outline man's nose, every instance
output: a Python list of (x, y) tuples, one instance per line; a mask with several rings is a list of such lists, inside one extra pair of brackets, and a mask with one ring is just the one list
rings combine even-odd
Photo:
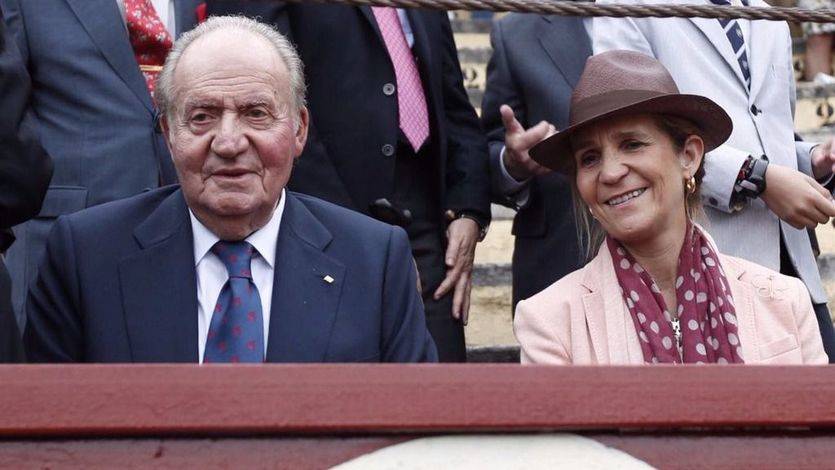
[(230, 113), (225, 113), (221, 119), (217, 133), (212, 141), (212, 151), (221, 157), (228, 158), (232, 158), (244, 152), (248, 146), (248, 141), (237, 117)]

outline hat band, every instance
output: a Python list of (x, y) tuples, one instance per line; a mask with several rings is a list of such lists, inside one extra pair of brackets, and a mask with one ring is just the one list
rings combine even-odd
[(671, 94), (656, 91), (644, 90), (614, 90), (585, 98), (574, 103), (572, 103), (570, 117), (570, 127), (602, 116), (607, 114), (650, 99)]

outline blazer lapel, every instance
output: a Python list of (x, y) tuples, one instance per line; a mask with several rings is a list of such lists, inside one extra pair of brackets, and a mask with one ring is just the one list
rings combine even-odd
[(325, 361), (347, 267), (322, 252), (334, 238), (325, 226), (307, 209), (303, 203), (289, 192), (285, 192), (287, 199), (278, 237), (275, 266), (275, 275), (268, 340), (267, 362), (320, 362)]
[(128, 40), (128, 34), (116, 2), (112, 0), (66, 0), (88, 34), (99, 49), (109, 64), (151, 114), (154, 110), (145, 80), (140, 71), (135, 58), (134, 52)]
[(174, 2), (176, 18), (176, 31), (174, 37), (176, 39), (183, 33), (189, 31), (197, 25), (197, 7), (206, 0), (175, 0)]
[(625, 308), (618, 288), (619, 284), (614, 274), (611, 255), (604, 244), (600, 249), (597, 256), (588, 264), (583, 283), (591, 292), (583, 298), (587, 321), (592, 343), (598, 363), (603, 364), (623, 364), (629, 362), (624, 316)]
[(583, 284), (592, 292), (583, 297), (583, 301), (592, 344), (598, 364), (640, 364), (644, 362), (643, 353), (639, 346), (637, 333), (622, 298), (609, 251), (604, 243), (596, 256), (587, 266)]
[(181, 191), (177, 190), (161, 203), (158, 207), (134, 232), (134, 236), (141, 248), (139, 252), (119, 261), (119, 271), (125, 319), (133, 362), (198, 362), (196, 280), (192, 232), (185, 202)]
[(385, 49), (385, 44), (383, 39), (378, 25), (376, 19), (370, 6), (361, 6), (357, 7), (369, 23), (377, 38)]
[(724, 30), (718, 20), (714, 18), (689, 18), (689, 20), (700, 30), (719, 53), (732, 72), (738, 79), (740, 84), (746, 91), (748, 90), (738, 61), (728, 38)]
[[(586, 60), (592, 53), (591, 43), (582, 21), (574, 17), (563, 17), (555, 15), (542, 17), (542, 22), (537, 23), (539, 27), (539, 40), (541, 45), (554, 64), (564, 77), (571, 88), (575, 86), (584, 68)], [(573, 45), (570, 47), (564, 46), (569, 42)]]
[[(747, 41), (757, 46), (750, 48), (750, 55), (749, 59), (752, 84), (751, 87), (751, 99), (756, 98), (763, 85), (767, 79), (773, 79), (769, 69), (774, 62), (772, 58), (778, 51), (773, 51), (773, 46), (781, 42), (777, 41), (765, 40), (758, 41), (758, 38), (767, 38), (771, 36), (779, 36), (786, 33), (780, 30), (783, 26), (781, 22), (763, 21), (750, 21), (750, 36)], [(788, 82), (780, 85), (789, 87)], [(758, 4), (755, 6), (762, 6)]]
[(757, 337), (753, 299), (754, 293), (751, 285), (741, 280), (745, 272), (744, 268), (728, 258), (722, 257), (722, 266), (726, 273), (726, 277), (730, 286), (736, 312), (738, 336), (743, 349), (743, 361), (747, 363), (759, 362), (759, 345)]

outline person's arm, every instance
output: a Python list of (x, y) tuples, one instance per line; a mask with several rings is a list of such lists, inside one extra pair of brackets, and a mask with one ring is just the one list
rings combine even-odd
[(448, 17), (445, 12), (436, 12), (435, 17), (440, 21), (441, 31), (442, 89), (444, 108), (441, 122), (447, 135), (446, 188), (445, 212), (459, 216), (451, 221), (447, 229), (448, 244), (445, 259), (447, 270), (446, 276), (434, 294), (436, 300), (453, 291), (452, 315), (466, 324), (470, 301), (471, 276), (475, 247), (482, 229), (486, 229), (490, 221), (490, 182), (486, 139), (481, 129), (480, 123), (463, 86), (463, 77)]
[(81, 313), (78, 308), (80, 299), (76, 269), (76, 262), (71, 225), (67, 217), (61, 217), (57, 221), (49, 237), (44, 255), (35, 280), (31, 285), (27, 302), (27, 324), (23, 338), (26, 355), (30, 362), (81, 362), (84, 358)]
[[(15, 41), (6, 27), (0, 15), (0, 107), (3, 111), (0, 115), (0, 229), (7, 228), (22, 222), (36, 215), (39, 211), (52, 175), (52, 161), (38, 142), (33, 113), (29, 108), (31, 86), (28, 73)], [(6, 247), (0, 246), (0, 253)]]
[(490, 166), (492, 201), (513, 208), (523, 207), (528, 201), (530, 177), (514, 178), (504, 164), (506, 131), (500, 111), (502, 105), (509, 105), (520, 123), (527, 123), (525, 104), (517, 88), (516, 81), (509, 65), (504, 42), (503, 22), (497, 20), (494, 24), (490, 34), (490, 38), (493, 51), (487, 66), (486, 81), (482, 104), (482, 124), (487, 134)]
[(513, 323), (514, 333), (521, 346), (520, 359), (522, 364), (571, 365), (572, 360), (566, 347), (568, 343), (555, 328), (555, 319), (557, 315), (564, 314), (568, 316), (568, 312), (563, 312), (553, 309), (544, 309), (532, 303), (541, 302), (541, 298), (520, 301), (517, 305)]
[(450, 24), (445, 12), (435, 13), (441, 23), (442, 89), (444, 108), (441, 114), (444, 118), (443, 124), (447, 139), (447, 156), (446, 177), (447, 193), (445, 209), (458, 213), (467, 212), (479, 217), (482, 223), (489, 224), (490, 218), (489, 170), (487, 152), (487, 143), (478, 118), (463, 85), (463, 77)]
[(383, 283), (382, 307), (383, 318), (381, 347), (382, 351), (381, 362), (437, 362), (438, 358), (435, 344), (427, 328), (423, 303), (417, 285), (417, 277), (408, 239), (402, 228), (392, 227), (387, 250), (385, 276)]

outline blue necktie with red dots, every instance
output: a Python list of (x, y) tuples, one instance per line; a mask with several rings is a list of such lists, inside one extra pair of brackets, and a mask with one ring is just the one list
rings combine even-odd
[(229, 276), (228, 280), (221, 290), (210, 324), (204, 355), (204, 363), (264, 362), (264, 337), (261, 298), (251, 276), (251, 261), (254, 249), (247, 241), (229, 242), (219, 241), (210, 249), (226, 266)]
[[(750, 91), (751, 83), (750, 66), (745, 49), (743, 34), (741, 28), (736, 19), (719, 18), (718, 20), (730, 42), (738, 62), (745, 81), (746, 86)], [(730, 0), (710, 0), (713, 4), (720, 5), (731, 5)], [(748, 0), (742, 0), (743, 5), (748, 6)]]

